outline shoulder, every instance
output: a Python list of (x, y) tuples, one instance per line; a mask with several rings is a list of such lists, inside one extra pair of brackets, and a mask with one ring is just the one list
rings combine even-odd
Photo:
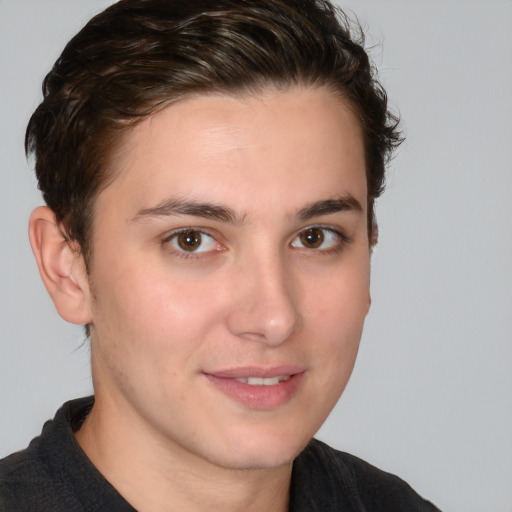
[[(300, 497), (296, 501), (309, 502), (309, 510), (342, 510), (355, 511), (372, 510), (372, 512), (402, 511), (413, 512), (434, 512), (438, 510), (434, 505), (420, 497), (406, 482), (394, 475), (381, 470), (357, 457), (334, 449), (317, 440), (312, 440), (302, 453), (296, 459), (293, 469), (293, 478), (294, 492)], [(325, 501), (321, 507), (315, 507), (323, 500)], [(296, 507), (297, 512), (303, 507)]]
[(45, 490), (52, 488), (49, 484), (52, 480), (50, 469), (46, 465), (40, 451), (40, 438), (36, 437), (30, 444), (29, 447), (22, 451), (14, 453), (1, 460), (0, 461), (0, 502), (6, 510), (12, 510), (6, 507), (15, 503), (19, 510), (24, 510), (24, 505), (30, 503), (31, 496), (38, 495), (43, 501)]
[(77, 455), (78, 449), (75, 442), (70, 421), (70, 410), (79, 407), (83, 409), (89, 407), (92, 399), (88, 398), (69, 402), (58, 411), (54, 419), (46, 422), (40, 435), (32, 440), (27, 448), (23, 450), (10, 455), (0, 461), (0, 510), (4, 511), (47, 510), (75, 510), (67, 499), (71, 494), (70, 476), (79, 468)]

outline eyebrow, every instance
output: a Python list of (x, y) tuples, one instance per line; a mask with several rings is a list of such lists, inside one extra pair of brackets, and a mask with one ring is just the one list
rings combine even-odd
[[(241, 224), (245, 221), (245, 216), (241, 216), (231, 208), (210, 203), (188, 200), (177, 198), (170, 198), (163, 201), (154, 207), (143, 208), (138, 211), (132, 220), (137, 221), (145, 218), (152, 217), (183, 215), (195, 216), (232, 224)], [(315, 217), (343, 212), (363, 212), (362, 206), (351, 194), (340, 197), (327, 199), (313, 202), (300, 209), (296, 215), (300, 220), (305, 221), (309, 220)]]
[(136, 221), (148, 217), (183, 215), (187, 215), (201, 217), (227, 223), (235, 224), (239, 224), (243, 222), (243, 218), (238, 215), (235, 211), (230, 208), (213, 204), (191, 200), (186, 200), (178, 198), (170, 198), (163, 201), (154, 207), (140, 209), (132, 220)]
[(298, 211), (297, 216), (299, 219), (304, 221), (309, 220), (315, 217), (343, 212), (363, 212), (363, 209), (359, 201), (349, 194), (340, 197), (313, 202)]

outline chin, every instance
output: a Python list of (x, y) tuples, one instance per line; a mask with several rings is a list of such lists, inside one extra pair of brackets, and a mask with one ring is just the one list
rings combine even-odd
[(290, 465), (298, 454), (302, 451), (303, 446), (301, 449), (290, 453), (272, 453), (264, 454), (260, 449), (259, 453), (249, 453), (243, 449), (243, 453), (232, 453), (227, 456), (221, 456), (212, 460), (215, 465), (225, 469), (236, 470), (257, 470), (278, 468), (286, 465)]
[(265, 469), (277, 468), (282, 466), (291, 464), (295, 458), (305, 447), (311, 439), (312, 436), (298, 438), (298, 436), (285, 436), (281, 433), (275, 437), (270, 435), (262, 436), (247, 435), (233, 436), (225, 446), (223, 453), (212, 454), (208, 458), (216, 465), (228, 469), (238, 470)]

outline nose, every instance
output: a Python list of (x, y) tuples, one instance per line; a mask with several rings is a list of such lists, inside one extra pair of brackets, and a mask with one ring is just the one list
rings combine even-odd
[(261, 342), (271, 346), (278, 346), (289, 338), (294, 332), (300, 328), (301, 318), (294, 284), (291, 273), (282, 262), (275, 258), (271, 261), (247, 263), (241, 266), (234, 277), (232, 301), (230, 310), (227, 316), (228, 327), (231, 333), (238, 337)]

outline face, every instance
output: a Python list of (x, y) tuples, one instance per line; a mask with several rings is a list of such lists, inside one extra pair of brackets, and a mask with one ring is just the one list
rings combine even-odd
[(230, 468), (275, 467), (291, 461), (321, 426), (343, 391), (353, 367), (369, 302), (369, 253), (364, 152), (360, 125), (349, 107), (326, 90), (297, 88), (247, 97), (199, 96), (180, 102), (137, 125), (125, 138), (114, 166), (118, 177), (96, 198), (90, 288), (93, 372), (98, 406), (114, 419), (132, 422), (135, 436), (215, 465)]

